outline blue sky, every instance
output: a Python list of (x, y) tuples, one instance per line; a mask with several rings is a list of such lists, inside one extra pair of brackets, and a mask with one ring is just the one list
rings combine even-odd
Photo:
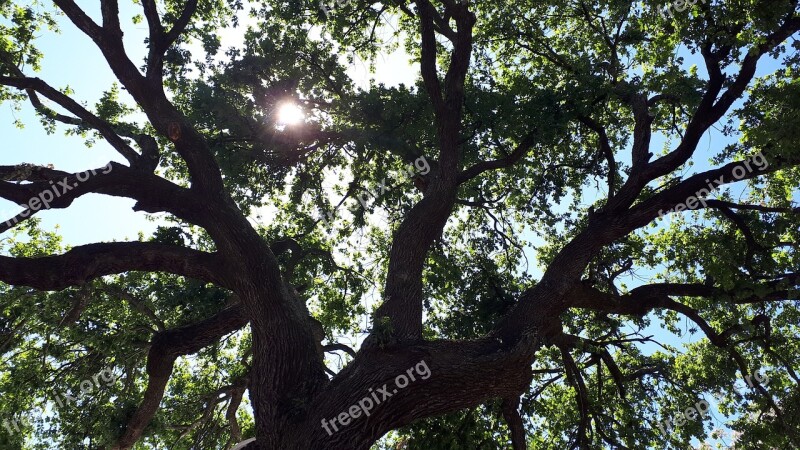
[[(29, 102), (22, 104), (22, 111), (15, 111), (10, 103), (1, 103), (0, 108), (0, 165), (27, 163), (42, 165), (53, 164), (56, 169), (72, 172), (78, 172), (105, 166), (110, 160), (128, 163), (101, 139), (94, 146), (87, 149), (82, 138), (73, 136), (64, 137), (65, 126), (59, 124), (56, 134), (46, 135)], [(40, 77), (56, 88), (70, 87), (75, 93), (73, 98), (86, 105), (94, 105), (104, 91), (110, 88), (114, 80), (113, 74), (92, 42), (61, 15), (60, 35), (43, 29), (35, 43), (44, 55), (41, 72), (35, 73), (24, 68), (27, 75)], [(133, 200), (91, 194), (79, 198), (67, 209), (39, 211), (36, 216), (41, 218), (43, 229), (52, 229), (58, 225), (66, 243), (73, 246), (94, 242), (116, 240), (135, 240), (140, 229), (148, 234), (155, 229), (155, 224), (147, 219), (145, 213), (132, 212)], [(131, 26), (126, 27), (126, 44), (128, 52), (135, 61), (141, 60), (145, 50), (142, 43), (146, 30), (145, 25)], [(0, 221), (5, 221), (23, 210), (11, 202), (0, 199)], [(96, 18), (99, 13), (99, 1), (78, 1), (88, 13)], [(122, 2), (123, 24), (130, 24), (134, 5)], [(18, 119), (26, 126), (20, 130), (13, 123)]]

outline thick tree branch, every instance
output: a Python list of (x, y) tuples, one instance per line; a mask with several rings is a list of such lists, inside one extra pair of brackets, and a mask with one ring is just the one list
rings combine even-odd
[[(632, 208), (617, 221), (616, 225), (620, 227), (620, 233), (613, 233), (617, 236), (621, 236), (650, 223), (661, 214), (680, 204), (689, 203), (689, 199), (698, 199), (697, 205), (693, 208), (685, 208), (689, 210), (698, 208), (701, 203), (699, 199), (711, 193), (711, 191), (727, 184), (744, 181), (775, 172), (800, 165), (800, 158), (785, 160), (765, 154), (769, 166), (747, 168), (744, 161), (735, 162), (691, 176), (677, 185), (662, 191)], [(736, 176), (736, 170), (744, 171), (744, 175)]]
[(147, 367), (148, 383), (144, 396), (136, 411), (127, 423), (125, 431), (111, 450), (130, 450), (139, 439), (158, 409), (173, 371), (174, 363), (179, 357), (195, 353), (203, 348), (216, 342), (223, 337), (244, 327), (248, 321), (242, 306), (237, 304), (220, 312), (205, 320), (186, 326), (157, 333), (154, 337), (148, 355)]
[[(43, 209), (65, 208), (70, 206), (75, 199), (87, 194), (94, 193), (129, 198), (137, 201), (134, 210), (152, 212), (168, 212), (190, 223), (206, 226), (211, 222), (205, 209), (208, 203), (203, 201), (201, 196), (153, 174), (110, 162), (106, 167), (73, 174), (44, 167), (30, 165), (10, 166), (0, 166), (0, 179), (14, 181), (0, 181), (0, 197), (28, 207), (33, 212)], [(11, 218), (3, 229), (7, 229), (18, 223)], [(24, 184), (17, 182), (30, 182)]]
[(649, 150), (652, 131), (652, 124), (654, 117), (650, 115), (646, 96), (642, 94), (634, 94), (631, 99), (631, 105), (633, 110), (635, 123), (634, 128), (632, 151), (632, 173), (634, 174), (647, 164), (652, 156)]
[(460, 160), (461, 133), (464, 95), (464, 86), (472, 51), (472, 33), (476, 18), (463, 3), (446, 5), (458, 25), (456, 40), (442, 90), (436, 67), (436, 44), (434, 26), (434, 16), (438, 13), (428, 0), (416, 0), (420, 21), (422, 40), (421, 70), (426, 89), (433, 104), (440, 155), (438, 166), (428, 176), (423, 200), (413, 207), (393, 237), (385, 294), (386, 298), (375, 314), (373, 332), (365, 342), (365, 346), (378, 345), (378, 334), (389, 332), (396, 339), (420, 340), (422, 333), (422, 272), (428, 250), (432, 244), (441, 234), (455, 204)]
[(762, 205), (741, 204), (713, 199), (707, 199), (705, 202), (709, 207), (756, 211), (766, 213), (800, 214), (800, 207), (790, 208), (771, 207)]
[[(308, 423), (313, 424), (312, 431), (304, 440), (304, 448), (368, 448), (375, 439), (390, 430), (410, 423), (419, 418), (472, 407), (497, 399), (512, 398), (527, 390), (531, 381), (531, 362), (539, 345), (536, 341), (523, 343), (506, 351), (496, 339), (482, 339), (475, 341), (447, 341), (421, 342), (393, 347), (391, 351), (379, 351), (362, 348), (359, 357), (339, 372), (324, 393), (316, 398), (309, 411)], [(380, 389), (385, 383), (391, 396), (376, 406), (372, 415), (357, 419), (331, 436), (320, 425), (322, 419), (330, 419), (360, 401), (370, 389)], [(408, 376), (409, 370), (423, 363), (430, 374), (423, 379), (418, 372), (411, 371), (417, 378), (406, 388), (392, 393), (396, 377), (401, 374)]]
[(734, 291), (729, 291), (707, 284), (695, 284), (665, 283), (644, 285), (636, 288), (624, 295), (615, 295), (598, 290), (586, 282), (581, 283), (570, 292), (570, 303), (572, 307), (590, 309), (615, 314), (642, 316), (657, 308), (680, 309), (684, 312), (690, 312), (669, 297), (693, 297), (716, 298), (732, 304), (749, 304), (768, 301), (777, 301), (788, 299), (791, 291), (800, 285), (800, 273), (790, 273), (761, 283), (755, 283), (751, 289), (738, 288)]
[(744, 264), (748, 271), (753, 272), (754, 270), (754, 259), (756, 251), (764, 250), (764, 247), (760, 245), (756, 239), (754, 234), (744, 219), (725, 205), (718, 204), (709, 206), (719, 210), (722, 214), (725, 217), (734, 224), (737, 229), (741, 232), (745, 239), (747, 247)]
[(237, 417), (238, 410), (241, 405), (246, 388), (243, 386), (232, 391), (230, 400), (225, 415), (230, 427), (230, 435), (231, 435), (228, 448), (232, 447), (236, 443), (240, 442), (242, 439), (241, 429)]
[(142, 3), (144, 14), (149, 30), (149, 48), (147, 60), (146, 75), (148, 79), (161, 79), (163, 68), (163, 54), (166, 49), (164, 46), (164, 31), (157, 8), (156, 0), (143, 0)]
[(581, 122), (598, 135), (598, 139), (600, 150), (606, 159), (609, 170), (607, 179), (608, 191), (608, 199), (613, 198), (616, 186), (617, 170), (617, 164), (615, 158), (613, 149), (611, 147), (605, 127), (600, 124), (590, 117), (585, 116), (580, 118)]
[(187, 0), (184, 8), (180, 15), (169, 31), (165, 35), (163, 44), (164, 46), (164, 51), (178, 39), (180, 35), (184, 32), (197, 8), (198, 2), (197, 0)]
[(431, 3), (427, 0), (416, 0), (417, 9), (419, 13), (420, 20), (421, 44), (421, 72), (424, 84), (436, 112), (436, 115), (440, 117), (445, 115), (445, 104), (442, 92), (441, 83), (438, 76), (436, 63), (437, 57), (437, 46), (434, 25), (434, 17), (437, 13)]
[(98, 25), (72, 0), (54, 0), (54, 2), (69, 18), (83, 33), (90, 37), (93, 41), (98, 42), (103, 38), (104, 30)]
[(524, 424), (524, 422), (519, 412), (519, 407), (520, 401), (519, 397), (510, 397), (503, 399), (501, 406), (503, 416), (509, 428), (511, 435), (512, 446), (513, 450), (527, 450), (526, 435)]
[(350, 347), (344, 344), (338, 343), (330, 344), (323, 346), (324, 352), (332, 352), (341, 351), (346, 353), (355, 359), (357, 353)]
[(159, 16), (155, 0), (145, 0), (142, 4), (145, 16), (149, 29), (149, 37), (150, 45), (148, 56), (146, 75), (148, 79), (155, 80), (160, 82), (162, 75), (164, 54), (169, 48), (180, 36), (184, 32), (197, 8), (197, 0), (188, 0), (183, 10), (178, 18), (169, 31), (165, 31)]
[(222, 286), (230, 285), (226, 268), (217, 255), (181, 247), (154, 243), (136, 242), (118, 242), (112, 243), (92, 244), (76, 247), (61, 255), (32, 258), (19, 258), (0, 256), (0, 281), (8, 284), (29, 286), (41, 290), (57, 291), (72, 286), (77, 286), (99, 277), (133, 271), (164, 272), (188, 277)]
[(580, 416), (580, 420), (578, 425), (577, 436), (574, 444), (571, 448), (578, 448), (583, 449), (587, 447), (588, 443), (587, 431), (589, 428), (590, 421), (589, 410), (590, 406), (586, 386), (581, 372), (569, 351), (567, 346), (557, 344), (562, 356), (568, 381), (573, 385), (576, 393), (576, 401), (578, 405)]
[(488, 161), (481, 161), (461, 172), (458, 177), (459, 184), (463, 183), (472, 179), (487, 171), (501, 169), (513, 166), (523, 158), (533, 146), (535, 142), (536, 131), (533, 131), (524, 137), (521, 141), (508, 156), (500, 159)]

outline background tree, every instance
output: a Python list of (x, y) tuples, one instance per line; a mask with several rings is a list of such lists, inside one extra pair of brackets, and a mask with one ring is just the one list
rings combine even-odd
[[(146, 61), (128, 57), (117, 0), (79, 7), (73, 0), (54, 0), (53, 4), (0, 1), (0, 99), (36, 109), (44, 127), (107, 142), (121, 157), (90, 176), (34, 165), (0, 166), (0, 196), (27, 209), (1, 227), (7, 234), (0, 262), (2, 288), (0, 418), (21, 417), (19, 431), (0, 429), (3, 448), (225, 448), (254, 435), (259, 449), (476, 448), (684, 448), (692, 438), (705, 439), (713, 423), (709, 416), (661, 432), (658, 423), (717, 391), (740, 448), (783, 448), (800, 445), (797, 364), (800, 357), (797, 307), (800, 162), (798, 143), (800, 76), (797, 35), (800, 25), (797, 1), (708, 1), (662, 15), (665, 3), (417, 0), (381, 3), (351, 1), (326, 10), (303, 1), (141, 0), (135, 21), (148, 27)], [(101, 194), (135, 200), (135, 211), (168, 214), (166, 225), (134, 242), (106, 242), (67, 248), (53, 232), (41, 229), (32, 200), (61, 185), (48, 208), (66, 208), (82, 195)], [(42, 57), (35, 36), (55, 29), (63, 16), (99, 49), (118, 80), (92, 108), (73, 93), (34, 76)], [(392, 45), (399, 38), (419, 64), (419, 82), (414, 86), (357, 88), (345, 72), (344, 56), (375, 57)], [(422, 360), (431, 373), (330, 436), (321, 425)], [(92, 394), (55, 408), (50, 393), (67, 391), (108, 367), (116, 378)], [(703, 335), (682, 351), (642, 331), (653, 322), (679, 334), (687, 322)], [(276, 111), (291, 100), (308, 115), (303, 124), (281, 126)], [(222, 49), (219, 31), (236, 25), (245, 38), (240, 48)], [(683, 204), (716, 180), (740, 190), (716, 190), (710, 199)], [(336, 341), (336, 335), (362, 333), (357, 352)], [(759, 371), (770, 378), (742, 389), (735, 382)], [(430, 169), (408, 178), (408, 166), (424, 160)], [(269, 211), (260, 227), (247, 220), (259, 211)], [(373, 312), (365, 303), (375, 292), (381, 301)], [(368, 312), (373, 319), (365, 331), (357, 318)], [(677, 207), (666, 222), (658, 216)]]

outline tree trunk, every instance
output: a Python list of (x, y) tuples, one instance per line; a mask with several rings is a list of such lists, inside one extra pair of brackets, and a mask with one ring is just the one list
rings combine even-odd
[[(335, 381), (321, 391), (307, 404), (295, 404), (295, 409), (281, 408), (265, 409), (262, 403), (255, 412), (260, 441), (249, 445), (248, 449), (271, 450), (301, 450), (316, 449), (339, 450), (367, 450), (388, 431), (407, 425), (416, 420), (474, 407), (493, 399), (518, 396), (527, 389), (531, 381), (531, 360), (539, 346), (538, 339), (508, 349), (498, 338), (486, 338), (479, 341), (464, 342), (454, 341), (422, 342), (382, 349), (362, 350), (355, 361), (343, 369)], [(294, 387), (303, 390), (303, 380), (294, 380)], [(281, 420), (273, 420), (267, 411), (276, 411)], [(277, 399), (279, 404), (291, 396), (283, 395)], [(278, 395), (266, 387), (260, 392)]]

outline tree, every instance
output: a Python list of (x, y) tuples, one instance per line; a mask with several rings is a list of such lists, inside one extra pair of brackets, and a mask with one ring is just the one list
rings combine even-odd
[[(141, 0), (135, 22), (147, 23), (146, 61), (132, 60), (122, 40), (127, 23), (116, 0), (102, 0), (100, 14), (81, 9), (73, 0), (54, 0), (55, 8), (6, 0), (0, 3), (0, 100), (35, 109), (45, 128), (108, 143), (125, 161), (78, 174), (35, 165), (0, 166), (0, 196), (26, 208), (1, 229), (10, 234), (0, 260), (2, 288), (0, 418), (16, 418), (0, 431), (5, 448), (228, 448), (252, 436), (248, 449), (489, 448), (684, 448), (692, 438), (704, 439), (713, 422), (702, 402), (713, 391), (737, 435), (736, 448), (783, 448), (800, 445), (797, 365), (800, 360), (797, 311), (800, 165), (800, 63), (797, 1), (630, 2), (421, 0), (378, 3), (355, 1), (326, 5), (299, 1)], [(133, 199), (136, 211), (168, 214), (167, 224), (136, 242), (104, 242), (67, 248), (33, 216), (38, 210), (65, 208), (90, 193)], [(118, 81), (94, 107), (34, 76), (43, 55), (36, 49), (36, 36), (58, 26), (60, 16), (84, 33), (101, 52)], [(414, 86), (357, 88), (346, 72), (343, 56), (375, 58), (401, 40), (419, 65), (419, 82)], [(684, 351), (642, 331), (653, 323), (679, 335), (689, 321), (695, 334)], [(361, 331), (358, 317), (368, 312), (372, 321), (355, 351), (335, 337)], [(276, 112), (287, 104), (302, 108), (308, 118), (298, 125), (282, 123)], [(242, 47), (223, 50), (219, 32), (232, 26), (245, 37)], [(88, 380), (92, 395), (57, 397)], [(26, 413), (31, 404), (50, 405), (51, 414)], [(247, 220), (265, 207), (269, 213), (261, 226)], [(376, 292), (378, 307), (367, 312), (365, 301)], [(528, 255), (543, 269), (534, 274)], [(736, 389), (737, 373), (748, 385)]]

